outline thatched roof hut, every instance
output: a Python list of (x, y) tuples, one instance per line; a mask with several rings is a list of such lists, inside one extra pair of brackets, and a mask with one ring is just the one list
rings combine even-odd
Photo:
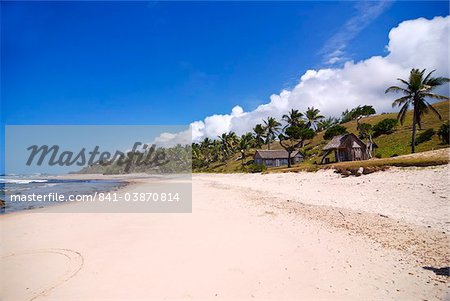
[(351, 133), (348, 134), (338, 135), (331, 139), (328, 143), (323, 149), (325, 152), (324, 158), (331, 152), (334, 151), (336, 160), (337, 162), (348, 161), (368, 160), (367, 148), (366, 144), (362, 141), (355, 135)]

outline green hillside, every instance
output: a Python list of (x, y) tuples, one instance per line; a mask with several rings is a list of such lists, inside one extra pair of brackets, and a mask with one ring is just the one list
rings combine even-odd
[[(410, 148), (412, 121), (412, 110), (407, 113), (404, 125), (398, 124), (392, 134), (386, 135), (381, 135), (373, 140), (379, 146), (374, 152), (378, 158), (389, 158), (395, 156), (405, 155), (410, 153)], [(322, 148), (328, 141), (324, 140), (323, 136), (324, 132), (320, 132), (304, 147), (308, 155), (307, 160), (297, 165), (293, 170), (304, 169), (316, 169), (319, 167), (314, 163), (320, 163), (322, 156)], [(422, 129), (417, 131), (417, 136), (421, 133), (428, 129), (433, 129), (437, 132), (443, 123), (449, 120), (449, 101), (443, 101), (433, 105), (442, 116), (442, 120), (432, 113), (427, 114), (423, 117), (422, 124)], [(225, 162), (217, 162), (213, 163), (206, 169), (200, 170), (203, 172), (241, 172), (241, 163), (238, 152), (229, 159)], [(434, 135), (431, 140), (417, 145), (416, 152), (421, 152), (440, 149), (449, 146), (442, 144), (437, 135)], [(373, 125), (386, 118), (397, 118), (397, 113), (384, 114), (376, 115), (364, 118), (359, 121), (361, 123), (368, 123)], [(340, 125), (346, 127), (349, 132), (358, 134), (356, 121), (346, 122)], [(282, 149), (278, 142), (271, 143), (271, 149)], [(255, 151), (253, 148), (245, 161), (247, 162), (251, 160)]]

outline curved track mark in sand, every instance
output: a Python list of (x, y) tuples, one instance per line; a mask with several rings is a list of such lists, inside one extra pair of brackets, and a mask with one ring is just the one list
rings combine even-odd
[(40, 297), (46, 296), (59, 286), (73, 278), (83, 267), (84, 263), (84, 258), (81, 253), (70, 249), (41, 249), (37, 250), (33, 250), (20, 252), (16, 252), (8, 254), (2, 257), (2, 259), (11, 257), (15, 256), (40, 254), (47, 253), (60, 255), (65, 257), (69, 259), (69, 266), (66, 272), (61, 276), (57, 279), (55, 283), (46, 287), (39, 289), (32, 293), (33, 296), (27, 301), (37, 300)]

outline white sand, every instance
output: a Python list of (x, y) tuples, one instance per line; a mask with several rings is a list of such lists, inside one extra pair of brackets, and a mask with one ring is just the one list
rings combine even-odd
[[(419, 254), (428, 253), (424, 258), (448, 266), (448, 261), (436, 250), (449, 243), (447, 234), (438, 235), (437, 229), (442, 230), (448, 217), (448, 200), (440, 197), (448, 195), (445, 175), (449, 167), (432, 169), (382, 172), (358, 178), (342, 179), (331, 173), (266, 175), (195, 175), (193, 179), (193, 214), (120, 214), (56, 213), (54, 208), (11, 214), (0, 218), (2, 234), (2, 300), (142, 300), (285, 299), (300, 300), (323, 299), (358, 300), (445, 300), (447, 290), (446, 278), (435, 276), (433, 272), (423, 269)], [(152, 179), (139, 179), (137, 183), (121, 191), (146, 191), (146, 183)], [(428, 244), (410, 253), (417, 235), (429, 240)], [(379, 217), (368, 213), (382, 213), (396, 219)], [(414, 223), (397, 224), (396, 218)], [(380, 226), (387, 231), (370, 232)], [(392, 234), (400, 228), (399, 238)], [(315, 206), (323, 203), (334, 207)], [(336, 223), (341, 213), (344, 217)], [(421, 227), (430, 224), (433, 228)]]
[(195, 179), (212, 181), (233, 187), (240, 187), (264, 193), (264, 195), (279, 196), (303, 203), (315, 205), (324, 205), (382, 214), (397, 219), (423, 226), (430, 226), (439, 230), (448, 231), (450, 224), (450, 180), (450, 169), (449, 165), (429, 168), (392, 168), (385, 172), (380, 172), (360, 177), (352, 177), (344, 178), (330, 170), (312, 173), (258, 174), (237, 174), (232, 176), (220, 174), (200, 175)]

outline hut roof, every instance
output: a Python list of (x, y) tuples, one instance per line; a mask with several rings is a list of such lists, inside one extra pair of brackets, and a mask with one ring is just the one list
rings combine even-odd
[(351, 145), (352, 149), (353, 147), (357, 147), (366, 146), (357, 136), (351, 133), (348, 134), (340, 135), (333, 137), (323, 149), (324, 151), (329, 150), (342, 148), (346, 148), (349, 146), (348, 143), (348, 139), (352, 139), (353, 140)]
[[(255, 156), (259, 154), (259, 156), (263, 159), (287, 159), (288, 157), (288, 152), (285, 150), (257, 150), (255, 154)], [(297, 152), (299, 151), (293, 151), (291, 154), (291, 158), (296, 157), (294, 156), (301, 155)]]

